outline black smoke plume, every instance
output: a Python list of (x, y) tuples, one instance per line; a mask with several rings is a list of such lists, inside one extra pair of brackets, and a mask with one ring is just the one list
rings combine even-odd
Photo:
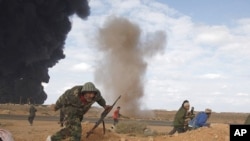
[(47, 83), (49, 82), (50, 77), (48, 73), (48, 69), (54, 66), (61, 59), (65, 58), (63, 51), (66, 37), (71, 28), (70, 16), (74, 14), (85, 20), (90, 13), (90, 9), (87, 0), (0, 0), (0, 103), (26, 103), (29, 101), (36, 104), (42, 104), (47, 99), (47, 95), (43, 89), (42, 82)]

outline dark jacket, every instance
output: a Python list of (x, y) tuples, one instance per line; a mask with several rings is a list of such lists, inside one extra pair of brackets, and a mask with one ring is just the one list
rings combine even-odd
[(187, 110), (182, 106), (177, 112), (175, 115), (173, 123), (174, 128), (175, 127), (184, 127), (186, 115), (187, 114)]
[(34, 117), (37, 110), (33, 105), (31, 105), (29, 111), (30, 114), (29, 115), (30, 117)]

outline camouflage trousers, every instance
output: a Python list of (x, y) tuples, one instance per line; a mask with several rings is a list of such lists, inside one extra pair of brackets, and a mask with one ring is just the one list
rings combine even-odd
[(35, 116), (31, 115), (28, 117), (28, 120), (31, 126), (33, 123), (33, 119), (34, 121)]
[(64, 119), (66, 120), (65, 123), (65, 127), (51, 136), (51, 141), (60, 141), (64, 139), (69, 138), (70, 141), (81, 141), (81, 135), (82, 131), (81, 122), (79, 118), (74, 118), (70, 119)]

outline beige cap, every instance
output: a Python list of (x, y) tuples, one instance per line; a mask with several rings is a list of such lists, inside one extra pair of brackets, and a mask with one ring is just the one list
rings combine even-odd
[(205, 109), (205, 113), (211, 114), (210, 113), (213, 111), (211, 109), (207, 108)]

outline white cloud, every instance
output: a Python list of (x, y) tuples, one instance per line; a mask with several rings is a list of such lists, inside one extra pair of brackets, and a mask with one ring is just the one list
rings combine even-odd
[(223, 26), (212, 26), (200, 25), (202, 26), (198, 26), (198, 28), (196, 30), (196, 34), (197, 34), (195, 38), (194, 38), (196, 43), (202, 45), (221, 45), (223, 43), (228, 42), (226, 41), (230, 40), (230, 36), (229, 29), (227, 27)]
[(73, 71), (77, 71), (81, 72), (90, 71), (92, 69), (90, 65), (86, 63), (78, 63), (80, 64), (72, 65), (74, 66), (70, 69)]
[(219, 74), (209, 73), (210, 74), (205, 74), (200, 76), (200, 78), (211, 79), (217, 79), (223, 77)]
[(238, 24), (235, 30), (236, 33), (241, 35), (245, 35), (244, 34), (248, 36), (250, 35), (250, 18), (248, 17), (249, 18), (240, 19), (235, 22)]
[(48, 84), (47, 83), (43, 83), (42, 81), (42, 85), (45, 89), (46, 88)]
[(222, 93), (220, 92), (215, 92), (211, 94), (215, 96), (222, 95)]
[(249, 94), (245, 93), (238, 93), (235, 95), (240, 96), (249, 96)]

